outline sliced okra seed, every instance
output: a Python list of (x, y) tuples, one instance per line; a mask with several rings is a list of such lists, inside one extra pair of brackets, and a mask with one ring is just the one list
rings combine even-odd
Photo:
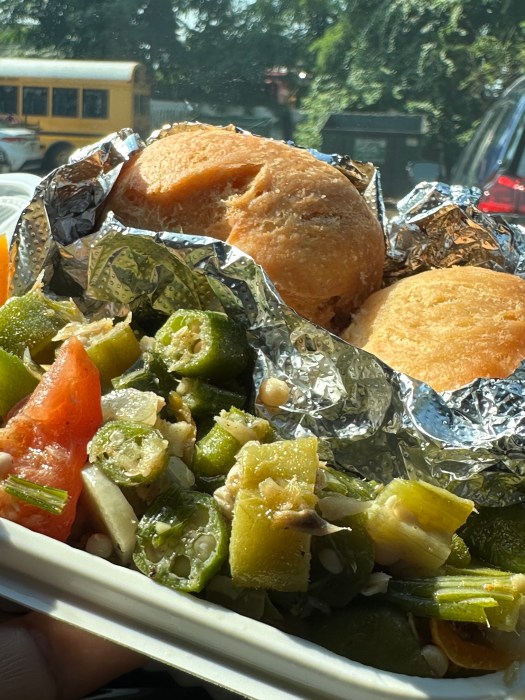
[(193, 544), (193, 551), (196, 556), (202, 561), (206, 561), (212, 553), (216, 547), (217, 543), (216, 538), (209, 534), (204, 534), (197, 537)]

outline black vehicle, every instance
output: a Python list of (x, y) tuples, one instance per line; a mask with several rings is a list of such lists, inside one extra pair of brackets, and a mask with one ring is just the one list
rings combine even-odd
[(472, 140), (463, 151), (452, 173), (452, 183), (478, 187), (483, 192), (478, 207), (483, 211), (494, 214), (501, 214), (511, 223), (525, 224), (525, 74), (503, 92), (488, 111), (476, 131)]

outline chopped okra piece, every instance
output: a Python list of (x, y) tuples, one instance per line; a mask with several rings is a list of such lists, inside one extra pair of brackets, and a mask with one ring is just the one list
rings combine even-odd
[(88, 346), (87, 351), (91, 359), (99, 370), (102, 386), (107, 386), (112, 379), (120, 375), (135, 363), (141, 355), (140, 345), (130, 325), (125, 323), (118, 323), (107, 333), (98, 338)]
[(450, 554), (446, 561), (446, 565), (461, 568), (469, 566), (471, 562), (471, 554), (469, 549), (463, 538), (456, 533), (454, 533), (452, 537), (451, 548)]
[(18, 357), (0, 348), (0, 416), (4, 417), (14, 405), (33, 391), (39, 382), (39, 377)]
[(139, 359), (127, 370), (120, 375), (113, 378), (111, 383), (116, 390), (131, 388), (143, 391), (151, 391), (156, 393), (167, 399), (170, 393), (176, 389), (178, 384), (178, 378), (169, 372), (166, 367), (157, 354), (150, 351), (145, 351)]
[(237, 454), (242, 446), (250, 441), (268, 442), (274, 439), (275, 435), (270, 423), (265, 419), (254, 416), (237, 408), (233, 407), (228, 411), (221, 411), (211, 429), (196, 443), (193, 458), (192, 467), (198, 481), (204, 490), (208, 490), (207, 485), (214, 489), (222, 482), (227, 473), (233, 465)]
[(105, 317), (89, 323), (83, 322), (73, 322), (68, 324), (57, 333), (54, 340), (64, 340), (73, 335), (79, 338), (86, 349), (91, 359), (99, 370), (102, 386), (107, 387), (113, 378), (121, 374), (137, 361), (141, 355), (140, 345), (131, 327), (131, 313), (126, 319), (115, 324), (111, 318)]
[(431, 677), (436, 675), (424, 656), (422, 645), (417, 636), (413, 625), (406, 614), (394, 605), (384, 601), (376, 601), (368, 598), (364, 601), (355, 601), (345, 609), (336, 611), (330, 615), (321, 612), (312, 616), (308, 623), (308, 639), (340, 655), (367, 665), (393, 672), (416, 676)]
[(233, 581), (237, 585), (249, 588), (262, 588), (279, 591), (304, 591), (308, 588), (311, 535), (304, 531), (285, 526), (289, 515), (292, 523), (294, 514), (312, 511), (315, 506), (314, 486), (319, 463), (316, 438), (299, 438), (293, 440), (262, 444), (253, 443), (245, 445), (234, 468), (236, 475), (236, 487), (230, 543), (230, 565)]
[(125, 420), (116, 420), (105, 423), (95, 434), (89, 445), (89, 461), (98, 467), (110, 478), (116, 483), (123, 486), (134, 486), (154, 481), (165, 469), (168, 462), (168, 443), (158, 430), (147, 425)]
[(366, 513), (367, 517), (366, 526), (375, 544), (377, 563), (388, 566), (393, 564), (404, 566), (410, 569), (434, 571), (444, 564), (451, 552), (453, 535), (465, 522), (474, 509), (474, 504), (471, 500), (462, 498), (442, 488), (420, 481), (396, 478), (384, 487)]
[(228, 534), (226, 524), (213, 498), (209, 495), (193, 491), (180, 490), (176, 487), (171, 487), (160, 495), (150, 506), (140, 521), (137, 532), (137, 543), (133, 559), (135, 564), (140, 571), (159, 583), (181, 591), (190, 592), (199, 592), (220, 569), (227, 558), (228, 546)]
[(345, 526), (339, 531), (323, 536), (313, 536), (311, 544), (312, 560), (308, 595), (322, 601), (331, 608), (345, 607), (363, 588), (374, 568), (374, 547), (373, 542), (366, 529), (360, 521), (361, 516), (353, 516), (346, 519), (340, 523)]
[(194, 310), (180, 310), (173, 313), (155, 335), (155, 349), (163, 359), (169, 371), (186, 376), (222, 380), (239, 375), (246, 367), (250, 358), (250, 352), (245, 330), (222, 312)]
[(383, 487), (383, 485), (377, 482), (364, 480), (353, 475), (333, 468), (327, 465), (323, 465), (319, 473), (318, 486), (321, 495), (339, 494), (364, 501), (373, 500)]
[(192, 415), (197, 419), (204, 416), (217, 415), (222, 410), (227, 410), (233, 406), (241, 409), (245, 403), (247, 398), (246, 393), (244, 393), (217, 386), (199, 378), (182, 377), (177, 388), (177, 392), (191, 411)]
[(10, 298), (0, 309), (0, 347), (21, 358), (27, 347), (33, 359), (42, 363), (51, 362), (53, 358), (56, 345), (53, 341), (55, 334), (69, 322), (83, 320), (82, 314), (72, 300), (63, 300), (59, 301), (46, 297), (39, 288), (35, 287), (24, 295)]
[(520, 573), (525, 573), (525, 506), (521, 503), (508, 506), (492, 507), (482, 507), (470, 515), (465, 526), (460, 533), (472, 554), (486, 564), (508, 571)]

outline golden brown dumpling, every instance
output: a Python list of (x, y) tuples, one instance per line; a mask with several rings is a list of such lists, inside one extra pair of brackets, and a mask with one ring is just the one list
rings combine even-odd
[(178, 231), (218, 238), (240, 248), (262, 266), (286, 302), (307, 318), (332, 330), (340, 330), (347, 325), (351, 314), (381, 283), (385, 252), (383, 233), (378, 221), (356, 189), (340, 171), (316, 158), (307, 151), (278, 141), (219, 127), (184, 127), (153, 142), (124, 166), (108, 198), (106, 209), (111, 209), (124, 224), (144, 229)]
[(403, 279), (389, 287), (374, 293), (367, 299), (342, 337), (352, 344), (370, 352), (395, 369), (427, 383), (438, 391), (453, 390), (479, 377), (504, 378), (511, 374), (525, 357), (525, 281), (516, 276), (477, 267), (453, 267), (426, 271)]

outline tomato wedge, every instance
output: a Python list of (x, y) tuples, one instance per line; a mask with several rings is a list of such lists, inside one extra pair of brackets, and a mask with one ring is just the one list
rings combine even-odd
[(44, 486), (67, 490), (67, 503), (60, 514), (54, 514), (18, 499), (0, 488), (0, 516), (64, 542), (69, 535), (76, 513), (77, 502), (82, 488), (81, 471), (87, 459), (87, 445), (102, 422), (100, 380), (98, 370), (77, 338), (73, 337), (65, 342), (57, 353), (56, 359), (29, 398), (0, 430), (0, 452), (7, 453), (3, 455), (0, 477), (4, 479), (10, 474)]
[(518, 658), (509, 652), (488, 647), (484, 645), (463, 639), (456, 632), (452, 623), (444, 620), (430, 619), (430, 628), (433, 641), (453, 663), (462, 668), (487, 671), (494, 671), (503, 670)]

